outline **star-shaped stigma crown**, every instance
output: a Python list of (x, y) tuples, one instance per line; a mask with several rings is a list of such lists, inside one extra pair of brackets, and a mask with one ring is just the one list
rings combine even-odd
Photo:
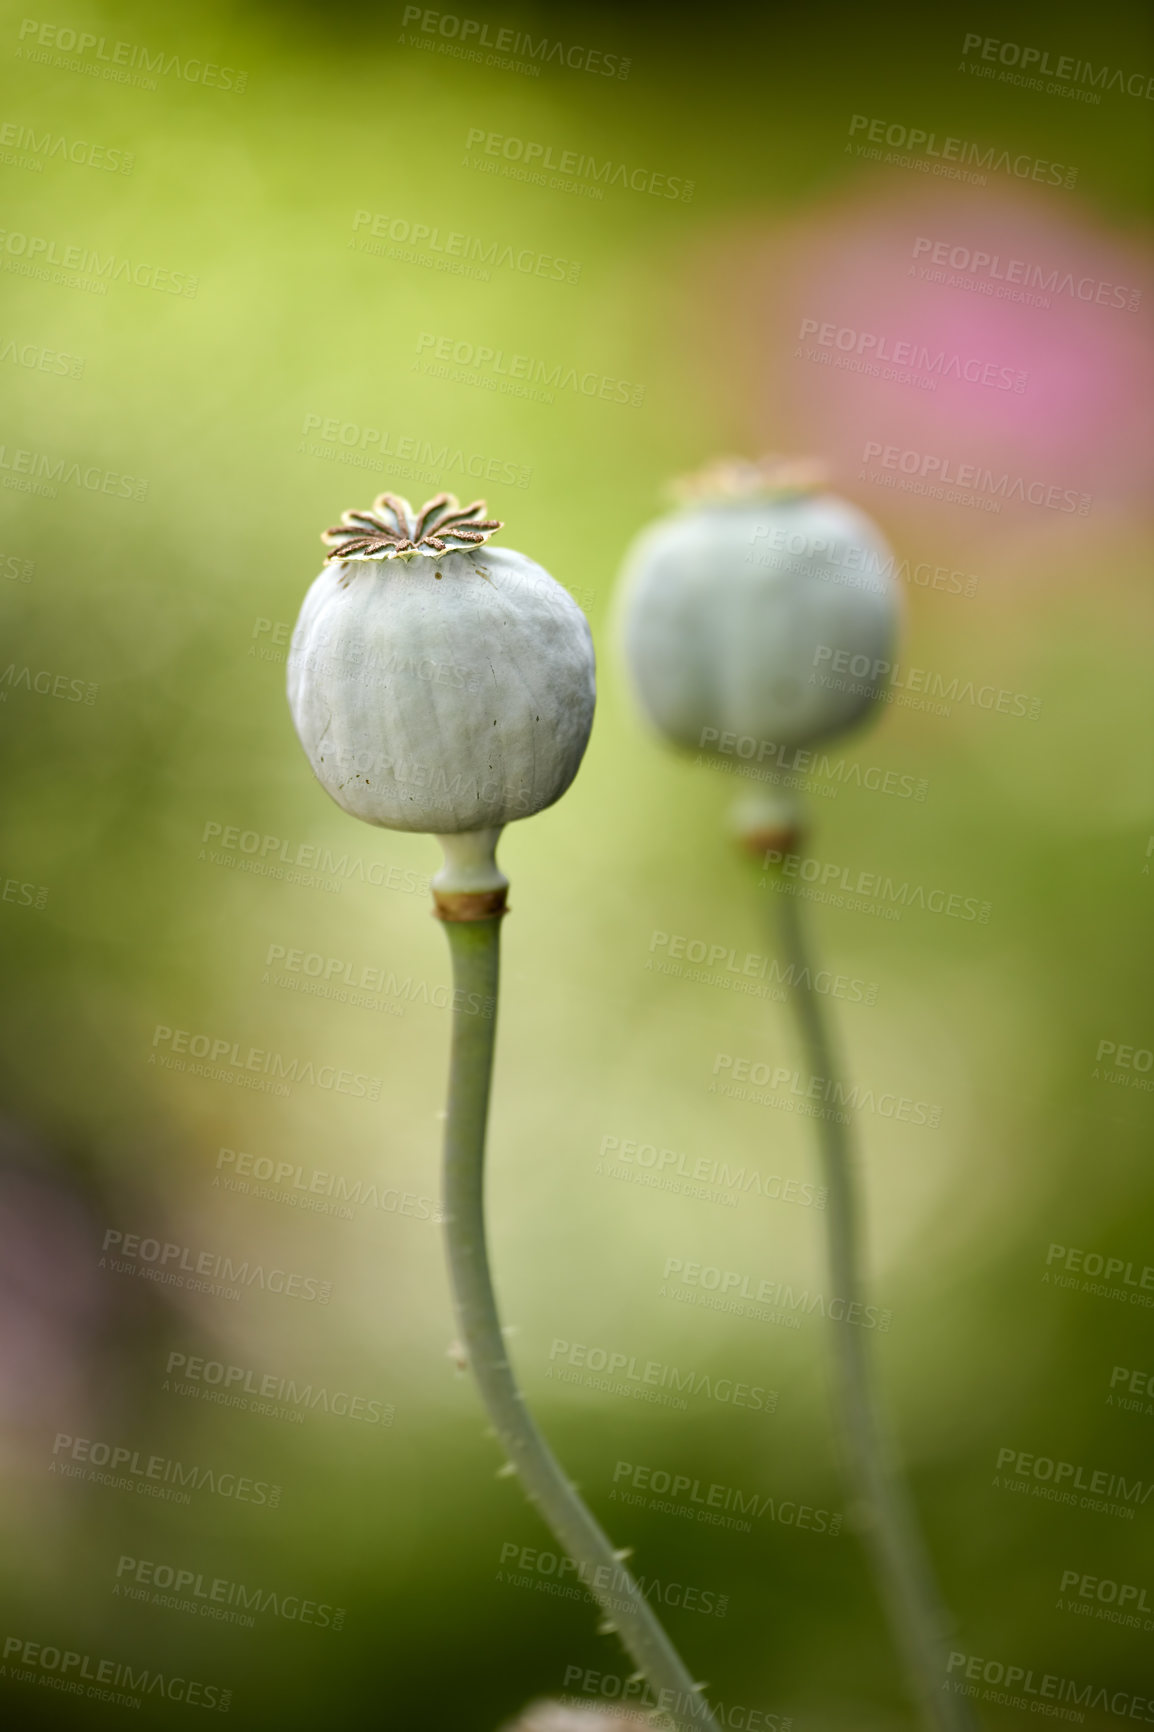
[(823, 491), (828, 483), (828, 470), (820, 460), (781, 457), (773, 454), (766, 454), (755, 460), (731, 457), (714, 460), (698, 471), (671, 483), (668, 492), (680, 504), (702, 504), (723, 501), (739, 501), (757, 498), (788, 498)]
[(384, 492), (376, 497), (370, 510), (345, 510), (340, 524), (323, 531), (321, 539), (329, 549), (326, 562), (374, 561), (421, 556), (436, 558), (449, 552), (467, 550), (480, 546), (505, 525), (501, 520), (485, 518), (486, 505), (479, 500), (464, 508), (452, 493), (440, 493), (416, 511), (406, 498)]

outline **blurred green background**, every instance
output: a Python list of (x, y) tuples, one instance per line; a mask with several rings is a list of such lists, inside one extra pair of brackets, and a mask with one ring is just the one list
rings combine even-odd
[[(4, 1101), (4, 1701), (14, 1726), (167, 1725), (193, 1712), (154, 1693), (135, 1711), (16, 1673), (27, 1641), (228, 1688), (238, 1725), (493, 1729), (567, 1676), (629, 1672), (589, 1603), (540, 1591), (541, 1570), (509, 1571), (510, 1548), (555, 1549), (501, 1463), (451, 1351), (453, 1329), (433, 1204), (448, 1032), (445, 947), (422, 886), (438, 861), (432, 840), (357, 827), (312, 782), (283, 701), (284, 647), (328, 524), (381, 489), (478, 495), (587, 609), (600, 650), (600, 707), (585, 767), (564, 802), (504, 837), (515, 914), (507, 925), (490, 1182), (493, 1264), (528, 1396), (574, 1477), (642, 1574), (729, 1597), (724, 1616), (668, 1608), (670, 1632), (718, 1701), (815, 1729), (913, 1724), (845, 1498), (829, 1409), (827, 1324), (786, 1328), (673, 1302), (660, 1290), (671, 1257), (824, 1288), (820, 1213), (748, 1193), (724, 1205), (599, 1172), (606, 1137), (812, 1183), (812, 1127), (799, 1117), (709, 1093), (715, 1053), (798, 1063), (786, 1007), (649, 969), (655, 931), (765, 954), (772, 942), (766, 895), (726, 838), (736, 781), (665, 753), (632, 709), (613, 647), (611, 592), (627, 541), (660, 507), (663, 482), (722, 450), (820, 451), (906, 559), (979, 576), (973, 596), (905, 584), (907, 660), (1041, 699), (1036, 721), (958, 705), (944, 718), (896, 705), (833, 757), (927, 781), (924, 802), (829, 783), (813, 797), (815, 855), (990, 902), (983, 926), (908, 909), (897, 922), (823, 906), (810, 910), (825, 961), (878, 987), (876, 1004), (833, 1006), (854, 1077), (942, 1107), (936, 1130), (860, 1115), (872, 1282), (894, 1325), (875, 1342), (892, 1416), (965, 1654), (1154, 1697), (1150, 1634), (1063, 1606), (1068, 1572), (1154, 1591), (1150, 1507), (1120, 1517), (1009, 1493), (993, 1482), (1006, 1447), (1151, 1483), (1154, 1403), (1110, 1404), (1114, 1368), (1154, 1374), (1148, 1309), (1044, 1278), (1051, 1244), (1154, 1265), (1146, 1060), (1095, 1073), (1100, 1043), (1154, 1047), (1143, 944), (1151, 892), (1147, 551), (1134, 483), (1141, 322), (1121, 312), (1081, 326), (1028, 308), (981, 336), (1111, 403), (1104, 434), (1074, 392), (1038, 424), (944, 384), (919, 425), (948, 452), (1011, 440), (1023, 468), (1096, 495), (1088, 518), (934, 506), (860, 481), (856, 448), (876, 424), (905, 444), (908, 391), (880, 382), (866, 406), (793, 357), (798, 316), (854, 291), (861, 237), (921, 199), (903, 236), (1036, 221), (1054, 258), (1105, 258), (1097, 276), (1147, 285), (1148, 106), (1116, 93), (1091, 106), (958, 72), (967, 32), (1154, 72), (1146, 15), (1123, 5), (872, 15), (854, 8), (502, 11), (479, 21), (631, 61), (625, 78), (546, 61), (538, 76), (457, 60), (394, 8), (189, 4), (170, 14), (126, 4), (4, 23), (3, 269), (3, 783)], [(980, 194), (846, 153), (849, 116), (887, 116), (1079, 167), (1073, 193), (1002, 178)], [(681, 1412), (549, 1376), (558, 1338), (739, 1379), (779, 1393), (772, 1415), (694, 1397)], [(837, 1537), (760, 1518), (747, 1535), (612, 1498), (621, 1461), (847, 1515)], [(249, 1288), (235, 1301), (100, 1264), (108, 1232), (139, 1235), (332, 1283), (327, 1304)], [(298, 1083), (284, 1098), (153, 1063), (159, 1026), (380, 1078), (376, 1101)], [(422, 332), (645, 385), (639, 406), (558, 391), (550, 403), (420, 371)], [(64, 1435), (281, 1485), (277, 1509), (202, 1489), (185, 1505), (61, 1473)], [(339, 1631), (267, 1610), (246, 1627), (124, 1594), (142, 1560), (347, 1610)], [(689, 199), (608, 186), (602, 199), (480, 171), (474, 130), (695, 183)], [(289, 1404), (224, 1406), (166, 1371), (177, 1354), (374, 1401), (390, 1426)], [(277, 988), (266, 960), (275, 946), (389, 971), (411, 986), (382, 1011)], [(316, 1173), (391, 1196), (325, 1214), (221, 1183), (238, 1165), (222, 1149)], [(499, 243), (486, 275), (360, 248), (356, 212)], [(69, 30), (179, 58), (148, 87), (93, 75), (100, 51), (61, 52)], [(74, 261), (33, 276), (18, 236), (41, 237), (40, 264), (78, 247), (118, 263), (86, 290)], [(317, 855), (348, 860), (318, 883), (248, 869)], [(575, 282), (499, 263), (504, 248), (580, 264)], [(122, 262), (179, 275), (178, 292), (135, 284)], [(890, 260), (895, 307), (908, 308), (907, 248)], [(248, 74), (242, 90), (204, 82), (203, 62)], [(985, 1725), (1022, 1724), (1020, 1709), (984, 1702)]]

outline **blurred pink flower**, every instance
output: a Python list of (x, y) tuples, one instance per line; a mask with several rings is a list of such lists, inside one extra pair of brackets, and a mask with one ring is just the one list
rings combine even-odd
[[(946, 502), (915, 491), (925, 458), (971, 466), (1041, 485), (1042, 496), (1091, 495), (1093, 511), (1136, 505), (1146, 478), (1150, 397), (1150, 254), (1079, 207), (1070, 194), (874, 181), (816, 207), (789, 224), (744, 224), (710, 240), (701, 305), (708, 307), (710, 330), (696, 332), (713, 369), (723, 365), (740, 395), (750, 449), (781, 448), (827, 457), (839, 484), (888, 517), (929, 513), (967, 541), (1023, 522), (1070, 521), (1078, 513), (1003, 495), (998, 513)], [(888, 468), (875, 454), (863, 465), (867, 444), (918, 454), (919, 469)]]
[(9, 1124), (0, 1123), (0, 1400), (12, 1435), (45, 1427), (61, 1412), (71, 1412), (87, 1401), (92, 1355), (109, 1322), (105, 1290), (98, 1268), (98, 1238), (84, 1198), (46, 1152)]

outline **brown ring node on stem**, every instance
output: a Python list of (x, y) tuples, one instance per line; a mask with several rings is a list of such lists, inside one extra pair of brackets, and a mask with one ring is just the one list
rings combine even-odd
[(502, 886), (495, 889), (480, 891), (449, 891), (433, 890), (434, 916), (447, 923), (463, 923), (503, 917), (509, 911), (507, 905), (508, 886)]
[(803, 831), (800, 825), (767, 826), (746, 832), (738, 836), (738, 845), (753, 858), (760, 859), (768, 852), (775, 851), (783, 854), (796, 852), (803, 838)]

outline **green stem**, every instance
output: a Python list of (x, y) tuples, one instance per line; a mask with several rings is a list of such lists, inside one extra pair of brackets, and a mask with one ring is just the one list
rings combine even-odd
[[(978, 1724), (966, 1700), (945, 1689), (948, 1621), (919, 1532), (910, 1498), (891, 1454), (876, 1403), (866, 1330), (846, 1324), (834, 1324), (838, 1402), (849, 1468), (864, 1522), (864, 1532), (895, 1641), (926, 1726), (941, 1732), (968, 1732)], [(827, 1192), (826, 1217), (831, 1290), (848, 1305), (864, 1299), (853, 1153), (848, 1126), (833, 1113), (816, 1119)], [(780, 891), (780, 927), (791, 997), (811, 1073), (833, 1083), (840, 1075), (837, 1055), (816, 993), (802, 982), (812, 978), (801, 908), (783, 884)]]
[[(484, 1152), (494, 1048), (499, 968), (499, 917), (445, 922), (451, 954), (455, 989), (447, 1123), (444, 1148), (444, 1199), (447, 1247), (457, 1324), (490, 1421), (527, 1494), (578, 1569), (580, 1580), (598, 1603), (678, 1732), (717, 1732), (717, 1721), (622, 1560), (559, 1466), (527, 1408), (508, 1359), (488, 1266), (483, 1205)], [(472, 1013), (463, 1006), (480, 1003), (493, 1007), (492, 1015)]]

